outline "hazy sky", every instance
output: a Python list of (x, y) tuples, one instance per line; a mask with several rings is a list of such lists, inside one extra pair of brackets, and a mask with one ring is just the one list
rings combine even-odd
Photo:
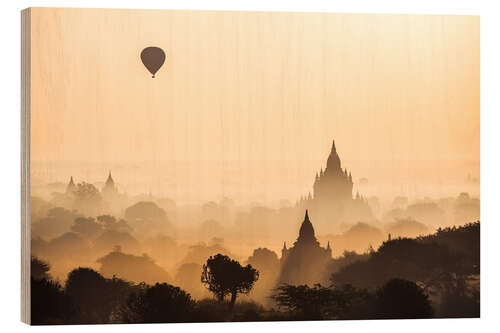
[[(332, 139), (336, 141), (343, 165), (352, 171), (355, 180), (365, 176), (380, 193), (419, 195), (442, 195), (458, 191), (468, 174), (479, 177), (479, 16), (384, 15), (122, 10), (38, 9), (32, 11), (32, 50), (31, 147), (33, 181), (66, 181), (72, 174), (77, 180), (104, 181), (109, 168), (129, 191), (151, 191), (186, 201), (216, 199), (226, 195), (241, 201), (295, 199), (311, 189), (315, 174), (326, 162)], [(166, 62), (153, 79), (141, 62), (140, 51), (147, 46), (160, 46), (167, 54)]]

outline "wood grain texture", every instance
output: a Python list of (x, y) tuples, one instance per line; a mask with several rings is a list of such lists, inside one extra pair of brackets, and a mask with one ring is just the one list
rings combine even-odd
[[(22, 11), (22, 162), (22, 254), (23, 298), (22, 321), (29, 322), (29, 195), (50, 195), (40, 189), (47, 184), (66, 183), (72, 175), (76, 181), (103, 182), (110, 169), (121, 190), (131, 195), (151, 192), (183, 204), (200, 204), (228, 197), (243, 205), (258, 203), (273, 205), (283, 200), (293, 202), (310, 192), (316, 171), (323, 169), (334, 138), (343, 164), (354, 176), (354, 191), (362, 189), (364, 196), (376, 195), (388, 201), (401, 194), (411, 199), (454, 196), (463, 191), (479, 197), (479, 183), (466, 183), (467, 175), (479, 178), (479, 100), (479, 16), (465, 16), (193, 11), (44, 8), (33, 8)], [(156, 45), (166, 52), (166, 62), (153, 78), (140, 59), (141, 49)], [(368, 180), (362, 188), (360, 178)]]
[[(271, 200), (294, 200), (309, 190), (315, 172), (322, 166), (332, 140), (336, 140), (344, 163), (354, 174), (372, 181), (373, 191), (391, 194), (397, 191), (414, 198), (430, 192), (443, 195), (457, 192), (453, 184), (463, 182), (468, 173), (479, 175), (479, 18), (472, 16), (387, 15), (340, 14), (68, 9), (35, 8), (32, 17), (33, 32), (32, 113), (32, 174), (34, 182), (66, 181), (70, 176), (93, 181), (101, 180), (110, 168), (130, 191), (162, 193), (182, 202), (195, 202), (228, 196), (244, 202), (256, 201), (265, 196)], [(154, 80), (140, 60), (141, 49), (150, 45), (162, 47), (168, 56)]]

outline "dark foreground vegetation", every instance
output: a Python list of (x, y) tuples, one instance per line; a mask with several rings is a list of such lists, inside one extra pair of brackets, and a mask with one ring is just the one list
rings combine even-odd
[(32, 324), (154, 323), (169, 322), (268, 321), (293, 320), (430, 318), (457, 317), (479, 317), (479, 245), (480, 223), (476, 222), (462, 227), (442, 229), (429, 236), (414, 238), (398, 238), (384, 242), (377, 251), (362, 255), (347, 253), (342, 257), (333, 260), (325, 270), (329, 275), (329, 285), (277, 285), (271, 294), (267, 307), (251, 301), (238, 299), (239, 295), (246, 294), (250, 296), (255, 283), (259, 278), (259, 272), (249, 264), (245, 266), (227, 256), (217, 254), (209, 258), (198, 274), (198, 278), (215, 297), (195, 300), (190, 294), (178, 287), (165, 283), (150, 284), (129, 282), (116, 276), (107, 279), (93, 269), (78, 267), (70, 272), (64, 284), (50, 279), (50, 264), (33, 257), (31, 267), (31, 314)]

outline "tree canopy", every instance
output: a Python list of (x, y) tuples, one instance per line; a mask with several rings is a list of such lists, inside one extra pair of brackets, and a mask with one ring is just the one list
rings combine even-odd
[(222, 301), (227, 295), (231, 295), (231, 305), (234, 305), (238, 293), (246, 294), (250, 292), (259, 277), (259, 272), (250, 265), (242, 266), (239, 262), (221, 254), (218, 254), (209, 258), (203, 268), (201, 278), (201, 282), (205, 284), (210, 292), (214, 294), (219, 301)]
[(195, 304), (190, 295), (178, 287), (173, 286), (166, 283), (158, 283), (153, 286), (145, 286), (138, 292), (131, 293), (126, 302), (124, 307), (120, 309), (121, 318), (123, 322), (130, 323), (149, 323), (172, 322), (186, 322), (192, 319)]
[(371, 318), (372, 311), (369, 308), (372, 303), (373, 296), (367, 290), (354, 288), (350, 285), (346, 285), (340, 288), (328, 287), (317, 284), (312, 287), (305, 285), (294, 286), (296, 285), (283, 284), (275, 289), (274, 293), (271, 297), (276, 303), (279, 308), (283, 308), (292, 313), (294, 319), (303, 320), (338, 319), (357, 319), (362, 318), (366, 319)]
[(408, 318), (412, 319), (433, 318), (433, 310), (427, 296), (424, 292), (423, 289), (413, 282), (406, 280), (396, 278), (389, 281), (381, 288), (377, 291), (376, 312), (377, 318), (386, 319)]

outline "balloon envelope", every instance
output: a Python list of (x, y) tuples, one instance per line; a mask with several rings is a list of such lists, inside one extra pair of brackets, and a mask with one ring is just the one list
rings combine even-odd
[(164, 52), (161, 48), (157, 47), (148, 47), (143, 49), (140, 56), (142, 61), (144, 65), (149, 71), (153, 76), (154, 79), (156, 73), (162, 66), (165, 60), (166, 56)]

